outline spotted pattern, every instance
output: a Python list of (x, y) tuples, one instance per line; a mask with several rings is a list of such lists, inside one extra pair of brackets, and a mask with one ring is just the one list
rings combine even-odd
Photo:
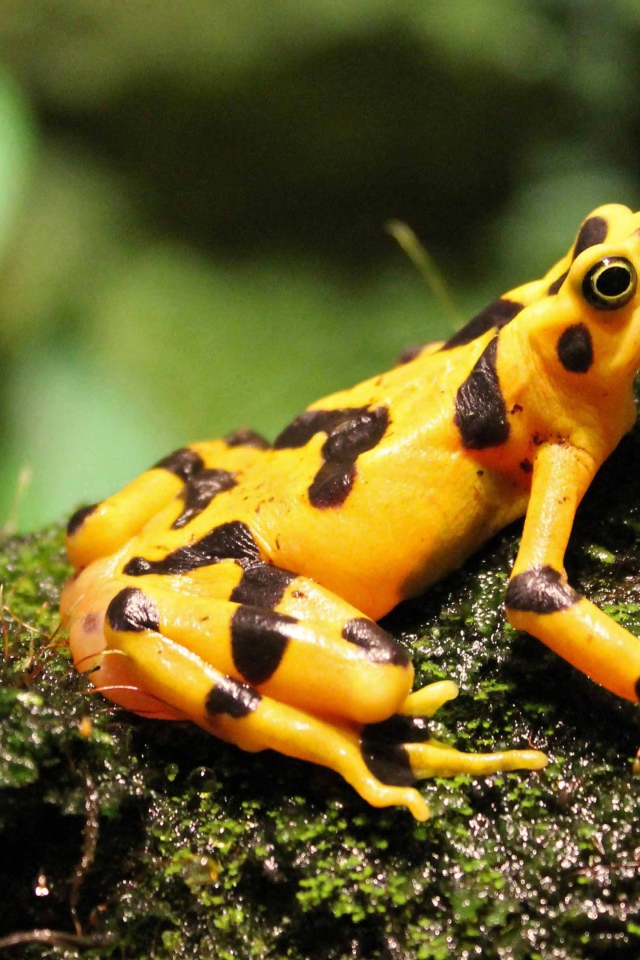
[(509, 300), (505, 298), (500, 298), (491, 302), (477, 314), (464, 326), (450, 337), (440, 350), (448, 350), (471, 342), (484, 334), (493, 328), (500, 329), (508, 323), (523, 309), (524, 305), (518, 302)]
[(287, 588), (296, 578), (296, 574), (266, 563), (259, 564), (247, 567), (243, 572), (242, 578), (230, 595), (230, 601), (268, 609), (273, 609), (280, 603)]
[(407, 652), (384, 630), (376, 623), (364, 617), (357, 617), (349, 620), (344, 624), (341, 635), (346, 640), (364, 650), (369, 660), (374, 663), (388, 663), (400, 666), (407, 666), (410, 662), (410, 658)]
[(243, 447), (250, 447), (265, 450), (270, 448), (269, 442), (260, 434), (255, 431), (248, 429), (239, 429), (229, 434), (224, 438), (227, 446), (231, 448), (240, 446)]
[(592, 339), (588, 327), (581, 322), (566, 328), (558, 339), (557, 348), (557, 354), (561, 364), (568, 371), (576, 373), (586, 373), (590, 368), (593, 362), (593, 348)]
[(575, 243), (573, 253), (573, 261), (585, 250), (594, 245), (602, 243), (606, 240), (608, 230), (608, 226), (606, 220), (599, 216), (595, 216), (589, 218), (582, 224)]
[(206, 509), (211, 502), (218, 494), (231, 489), (237, 485), (235, 474), (222, 469), (203, 469), (188, 479), (180, 496), (184, 502), (184, 508), (180, 515), (172, 524), (172, 529), (178, 529), (183, 527)]
[(71, 537), (80, 529), (86, 519), (96, 510), (99, 505), (98, 503), (90, 505), (84, 506), (75, 511), (70, 518), (67, 525), (66, 532), (67, 536)]
[(561, 583), (561, 574), (552, 567), (547, 565), (540, 568), (531, 569), (513, 577), (509, 583), (504, 602), (509, 609), (540, 614), (546, 614), (560, 611), (566, 609), (579, 601), (580, 595), (570, 585)]
[(356, 461), (361, 454), (374, 448), (383, 437), (389, 422), (389, 415), (386, 407), (381, 406), (371, 411), (365, 410), (344, 421), (329, 434), (321, 450), (324, 462), (314, 478), (309, 488), (308, 494), (311, 505), (319, 509), (337, 507), (343, 503), (351, 490), (357, 474)]
[(500, 388), (496, 366), (497, 359), (498, 337), (495, 337), (487, 346), (467, 378), (459, 388), (456, 395), (454, 421), (459, 430), (463, 446), (467, 449), (480, 450), (500, 445), (507, 441), (510, 431), (505, 402)]
[(289, 642), (290, 626), (297, 623), (296, 618), (259, 608), (242, 605), (236, 609), (231, 621), (231, 648), (234, 665), (240, 674), (251, 684), (259, 685), (269, 680), (279, 665)]
[(366, 765), (373, 775), (382, 783), (394, 786), (413, 786), (416, 782), (416, 778), (411, 768), (409, 757), (404, 746), (383, 741), (374, 741), (363, 738), (360, 745), (361, 754)]
[(156, 604), (139, 589), (128, 587), (120, 591), (110, 602), (106, 612), (107, 619), (113, 630), (123, 632), (141, 632), (147, 630), (158, 631), (160, 615)]
[(261, 701), (261, 695), (248, 685), (237, 681), (229, 676), (224, 676), (212, 687), (205, 701), (205, 710), (212, 716), (223, 714), (227, 715), (234, 719), (241, 719), (256, 711)]
[(150, 574), (184, 574), (199, 568), (212, 565), (226, 559), (234, 559), (241, 563), (256, 563), (259, 559), (259, 549), (248, 527), (240, 521), (232, 521), (220, 525), (198, 541), (178, 548), (159, 560), (152, 561), (140, 556), (134, 557), (126, 563), (122, 572), (129, 576), (140, 576)]
[(204, 468), (204, 463), (202, 459), (196, 452), (186, 448), (181, 448), (156, 463), (152, 469), (163, 469), (172, 473), (180, 479), (185, 481)]

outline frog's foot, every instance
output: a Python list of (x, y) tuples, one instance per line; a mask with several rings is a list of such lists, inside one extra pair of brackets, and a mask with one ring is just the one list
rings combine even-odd
[[(183, 526), (193, 513), (195, 504), (200, 511), (218, 493), (237, 485), (242, 471), (263, 455), (266, 442), (256, 434), (244, 430), (221, 440), (195, 444), (178, 450), (160, 461), (119, 492), (101, 503), (79, 508), (68, 521), (66, 545), (72, 564), (79, 570), (97, 559), (115, 553), (158, 514), (159, 522), (176, 527)], [(163, 512), (166, 507), (172, 515), (166, 518)]]
[(544, 753), (531, 749), (498, 751), (490, 753), (464, 753), (433, 738), (426, 718), (432, 716), (439, 707), (457, 695), (457, 686), (450, 681), (441, 681), (429, 685), (409, 695), (397, 713), (384, 722), (363, 726), (361, 733), (363, 750), (372, 769), (387, 782), (399, 782), (404, 770), (405, 782), (410, 776), (418, 780), (437, 776), (448, 777), (464, 774), (485, 776), (495, 773), (520, 769), (533, 770), (542, 769), (549, 761)]
[[(406, 770), (386, 783), (371, 767), (358, 725), (320, 718), (306, 711), (277, 700), (217, 669), (192, 650), (162, 635), (148, 616), (155, 613), (148, 606), (137, 609), (137, 627), (114, 630), (112, 624), (107, 623), (106, 632), (110, 645), (105, 654), (110, 669), (119, 669), (121, 683), (130, 691), (139, 691), (147, 714), (152, 712), (148, 705), (149, 698), (159, 707), (165, 706), (166, 716), (191, 720), (214, 735), (252, 752), (270, 748), (284, 754), (331, 768), (343, 776), (367, 802), (376, 807), (405, 805), (419, 821), (429, 818), (429, 807), (413, 785), (415, 778)], [(112, 603), (106, 620), (114, 620), (114, 607)], [(106, 696), (112, 697), (114, 693), (105, 689)], [(131, 701), (130, 709), (138, 709)]]

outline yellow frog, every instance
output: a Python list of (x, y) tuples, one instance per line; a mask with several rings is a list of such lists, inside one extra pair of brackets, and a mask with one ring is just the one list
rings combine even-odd
[(424, 347), (395, 369), (313, 404), (282, 431), (272, 446), (249, 430), (183, 448), (164, 459), (115, 496), (77, 512), (69, 521), (67, 547), (77, 574), (65, 588), (62, 603), (75, 663), (109, 699), (151, 718), (188, 719), (249, 751), (270, 748), (338, 770), (371, 805), (406, 805), (419, 820), (428, 817), (428, 806), (413, 784), (425, 776), (544, 767), (546, 757), (535, 749), (465, 755), (430, 738), (426, 718), (457, 692), (451, 681), (436, 683), (412, 693), (413, 668), (406, 652), (375, 621), (455, 568), (494, 533), (524, 514), (524, 532), (505, 598), (509, 623), (534, 635), (597, 682), (627, 700), (639, 699), (640, 641), (570, 587), (562, 564), (576, 509), (596, 471), (636, 420), (631, 382), (640, 365), (640, 298), (636, 286), (640, 259), (640, 214), (614, 204), (596, 209), (582, 225), (571, 251), (540, 280), (525, 284), (491, 303), (448, 341)]

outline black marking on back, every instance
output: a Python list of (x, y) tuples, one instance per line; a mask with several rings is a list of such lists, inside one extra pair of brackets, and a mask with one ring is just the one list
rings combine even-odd
[(297, 622), (296, 618), (256, 607), (242, 605), (237, 608), (231, 620), (231, 648), (234, 665), (241, 675), (251, 684), (258, 685), (265, 683), (273, 674), (279, 665), (289, 642), (289, 627)]
[(400, 666), (408, 666), (410, 662), (409, 654), (396, 642), (394, 638), (374, 622), (364, 617), (357, 617), (349, 620), (344, 624), (341, 635), (346, 640), (363, 649), (366, 653), (368, 659), (374, 663), (388, 663)]
[(404, 365), (412, 361), (418, 357), (424, 348), (425, 344), (414, 344), (404, 348), (396, 359), (396, 366)]
[(450, 337), (440, 349), (447, 350), (469, 343), (481, 336), (493, 328), (500, 329), (512, 320), (524, 308), (523, 304), (502, 297), (491, 302), (477, 314), (464, 326)]
[(505, 598), (505, 606), (513, 610), (543, 614), (556, 612), (566, 609), (580, 600), (580, 594), (567, 584), (561, 583), (561, 574), (550, 565), (528, 570), (513, 577), (509, 583)]
[(557, 346), (557, 354), (561, 364), (566, 370), (576, 373), (586, 373), (590, 368), (593, 362), (593, 348), (592, 339), (588, 327), (581, 322), (566, 328), (558, 339)]
[(416, 717), (398, 714), (394, 714), (386, 720), (376, 723), (364, 725), (362, 729), (362, 739), (370, 741), (384, 741), (392, 743), (411, 743), (426, 742), (432, 737), (426, 717)]
[(498, 341), (497, 335), (486, 347), (467, 378), (459, 388), (456, 396), (454, 421), (460, 432), (463, 446), (468, 449), (480, 450), (500, 445), (506, 442), (510, 431), (505, 403), (500, 387), (496, 368)]
[(247, 567), (244, 571), (241, 580), (232, 592), (229, 599), (233, 602), (269, 609), (275, 608), (280, 602), (289, 584), (296, 579), (296, 574), (272, 565), (263, 563)]
[(223, 676), (212, 687), (205, 701), (205, 708), (210, 715), (226, 714), (234, 719), (240, 719), (249, 715), (257, 709), (261, 700), (261, 695), (250, 686), (240, 682), (229, 676)]
[(265, 450), (271, 448), (268, 440), (258, 433), (250, 429), (244, 428), (233, 431), (224, 438), (226, 445), (231, 448), (241, 446)]
[(66, 530), (67, 537), (72, 537), (80, 528), (83, 524), (86, 518), (92, 514), (96, 510), (100, 503), (89, 505), (80, 508), (73, 513), (68, 522)]
[(226, 559), (233, 559), (239, 562), (255, 563), (260, 560), (259, 549), (248, 527), (240, 521), (232, 521), (220, 525), (196, 542), (178, 548), (160, 560), (152, 561), (140, 556), (131, 558), (123, 569), (123, 573), (130, 576), (140, 576), (150, 574), (183, 574), (202, 567), (212, 565)]
[(416, 778), (411, 768), (409, 757), (404, 746), (383, 741), (373, 741), (364, 738), (359, 746), (364, 761), (371, 773), (382, 783), (393, 786), (413, 786), (416, 782)]
[(235, 475), (227, 470), (219, 469), (202, 469), (187, 481), (180, 495), (185, 505), (181, 515), (172, 523), (172, 529), (182, 528), (190, 521), (204, 511), (211, 502), (218, 494), (231, 489), (237, 485)]
[(151, 469), (164, 469), (172, 473), (179, 478), (185, 481), (204, 468), (204, 463), (202, 459), (196, 452), (186, 448), (181, 448), (156, 463)]
[(547, 290), (547, 295), (556, 295), (559, 291), (567, 277), (570, 270), (565, 270), (556, 280), (551, 283)]
[(597, 216), (588, 218), (582, 225), (579, 232), (574, 246), (573, 255), (573, 261), (585, 250), (594, 245), (602, 243), (606, 240), (608, 229), (607, 221), (601, 217)]
[(386, 431), (389, 421), (388, 408), (381, 406), (371, 411), (365, 409), (358, 412), (335, 427), (329, 434), (322, 448), (321, 452), (325, 461), (317, 473), (308, 491), (310, 504), (317, 508), (330, 508), (340, 506), (348, 496), (357, 475), (356, 460), (363, 453), (374, 448), (380, 442)]
[(144, 594), (142, 590), (130, 586), (120, 591), (110, 602), (106, 612), (106, 616), (112, 629), (121, 632), (141, 632), (147, 630), (158, 631), (160, 615), (157, 607), (153, 600)]
[(302, 413), (280, 433), (274, 442), (274, 449), (288, 449), (299, 448), (306, 445), (313, 436), (320, 432), (325, 432), (329, 434), (342, 423), (367, 410), (367, 407), (361, 408), (348, 408), (329, 410), (309, 410)]

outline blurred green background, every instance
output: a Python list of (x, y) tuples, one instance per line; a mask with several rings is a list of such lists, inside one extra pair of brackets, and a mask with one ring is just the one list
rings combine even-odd
[[(101, 499), (175, 446), (249, 424), (271, 436), (307, 402), (389, 366), (403, 346), (447, 334), (453, 322), (383, 227), (391, 217), (412, 225), (445, 277), (462, 319), (501, 291), (542, 272), (568, 246), (580, 220), (597, 204), (613, 200), (640, 207), (640, 4), (635, 0), (481, 0), (303, 0), (0, 0), (0, 524), (28, 529), (67, 514), (79, 503)], [(30, 467), (33, 477), (16, 510), (18, 475)]]

